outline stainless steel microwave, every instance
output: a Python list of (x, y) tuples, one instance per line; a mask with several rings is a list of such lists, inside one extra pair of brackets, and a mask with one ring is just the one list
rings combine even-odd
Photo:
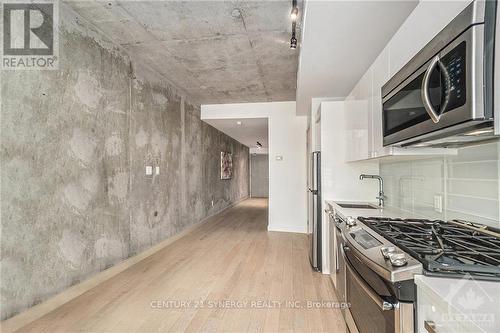
[(494, 105), (500, 106), (500, 81), (495, 92), (494, 85), (495, 70), (500, 72), (500, 57), (500, 23), (497, 1), (488, 1), (475, 0), (455, 18), (414, 57), (382, 87), (383, 146), (417, 146), (456, 147), (472, 142), (497, 139), (494, 133)]

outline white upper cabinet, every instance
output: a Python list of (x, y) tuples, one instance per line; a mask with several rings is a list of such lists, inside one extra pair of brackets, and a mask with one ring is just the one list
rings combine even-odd
[(387, 154), (387, 149), (384, 149), (383, 145), (382, 122), (382, 95), (381, 88), (388, 80), (390, 78), (389, 73), (389, 52), (387, 48), (385, 48), (373, 64), (371, 68), (373, 77), (372, 98), (371, 130), (372, 144), (370, 155), (372, 158)]
[(346, 159), (349, 161), (362, 160), (370, 158), (371, 142), (371, 123), (372, 103), (371, 99), (372, 91), (372, 79), (371, 70), (368, 70), (355, 87), (346, 100), (345, 108), (346, 116), (346, 132), (348, 149), (346, 149)]

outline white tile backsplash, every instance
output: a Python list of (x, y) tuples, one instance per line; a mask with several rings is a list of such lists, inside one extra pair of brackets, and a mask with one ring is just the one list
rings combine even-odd
[[(496, 227), (500, 227), (500, 205), (499, 201), (500, 189), (499, 177), (500, 141), (476, 146), (461, 148), (456, 156), (435, 157), (427, 159), (406, 160), (401, 162), (381, 161), (380, 166), (380, 173), (384, 180), (387, 199), (387, 205), (413, 212), (430, 219), (463, 219)], [(434, 198), (437, 194), (443, 197), (443, 213), (434, 211)]]
[(455, 194), (456, 195), (462, 195), (474, 197), (479, 197), (498, 200), (499, 193), (497, 180), (490, 180), (468, 179), (447, 179), (447, 191), (449, 195)]

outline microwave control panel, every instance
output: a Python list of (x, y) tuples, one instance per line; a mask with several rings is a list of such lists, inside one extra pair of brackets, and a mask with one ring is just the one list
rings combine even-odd
[(442, 79), (443, 97), (441, 113), (452, 110), (465, 104), (466, 100), (466, 44), (465, 40), (441, 58), (441, 64), (443, 65), (441, 79)]

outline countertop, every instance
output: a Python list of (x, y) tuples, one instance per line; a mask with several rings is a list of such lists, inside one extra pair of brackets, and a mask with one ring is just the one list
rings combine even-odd
[(329, 200), (324, 201), (331, 206), (336, 212), (345, 217), (350, 216), (357, 218), (358, 217), (376, 217), (399, 218), (422, 218), (422, 216), (392, 207), (387, 207), (376, 209), (343, 208), (337, 204), (370, 204), (378, 207), (378, 204), (374, 202), (363, 202), (341, 201), (333, 201)]

